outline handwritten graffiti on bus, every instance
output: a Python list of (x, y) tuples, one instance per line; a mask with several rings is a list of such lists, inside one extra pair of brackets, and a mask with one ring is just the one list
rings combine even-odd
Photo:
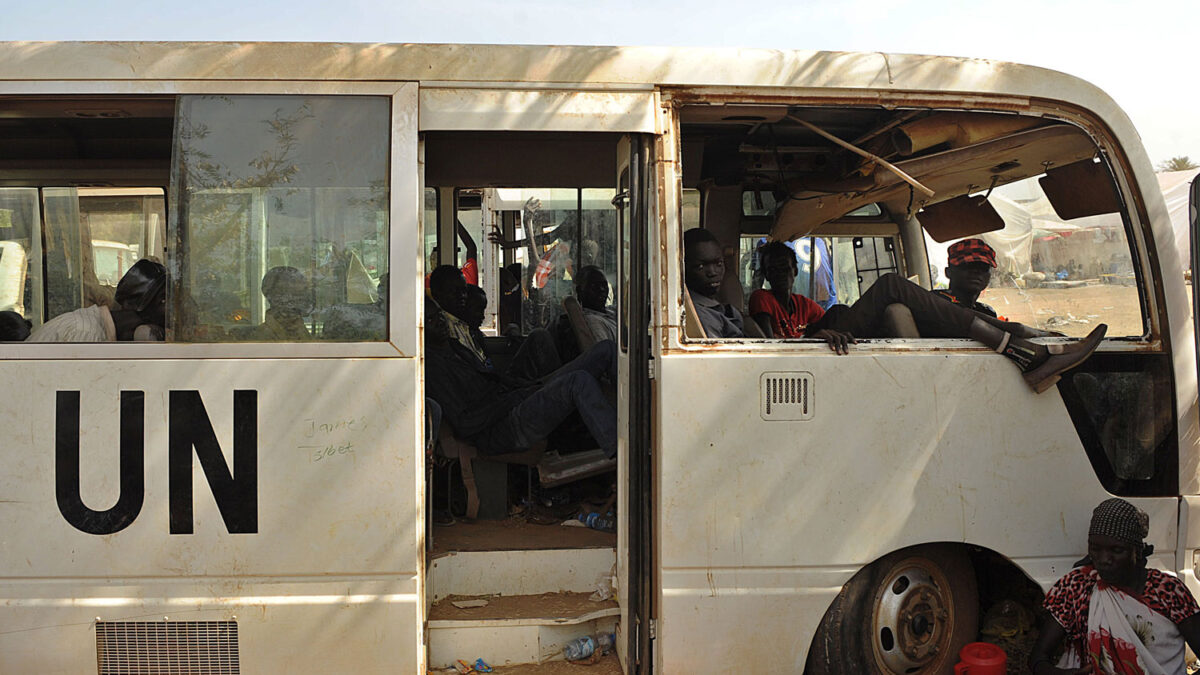
[[(193, 530), (193, 449), (229, 533), (256, 533), (258, 529), (257, 481), (257, 390), (237, 390), (233, 392), (233, 449), (232, 470), (226, 462), (199, 392), (193, 390), (169, 391), (168, 414), (169, 527), (170, 534), (191, 534)], [(120, 410), (119, 497), (111, 508), (101, 511), (92, 509), (83, 503), (80, 490), (80, 391), (58, 391), (56, 408), (55, 475), (56, 499), (60, 512), (73, 527), (90, 534), (111, 534), (126, 528), (138, 517), (144, 500), (144, 391), (121, 391)]]

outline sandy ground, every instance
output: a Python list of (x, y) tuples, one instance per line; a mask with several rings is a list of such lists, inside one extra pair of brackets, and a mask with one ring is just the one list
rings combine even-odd
[(1109, 337), (1138, 336), (1143, 335), (1140, 301), (1136, 287), (1102, 284), (1062, 289), (1020, 289), (1012, 288), (988, 289), (981, 297), (981, 301), (992, 306), (1000, 315), (1012, 320), (1045, 329), (1058, 331), (1073, 337), (1085, 337), (1098, 323), (1107, 323)]

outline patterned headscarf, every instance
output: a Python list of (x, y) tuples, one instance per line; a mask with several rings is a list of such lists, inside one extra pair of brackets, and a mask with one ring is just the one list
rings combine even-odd
[(1137, 546), (1142, 544), (1148, 534), (1149, 518), (1147, 514), (1132, 504), (1120, 498), (1110, 498), (1099, 504), (1093, 511), (1088, 534), (1106, 536)]

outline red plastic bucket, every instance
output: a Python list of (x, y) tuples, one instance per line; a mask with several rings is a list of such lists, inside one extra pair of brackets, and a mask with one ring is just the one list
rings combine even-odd
[(959, 653), (960, 661), (954, 668), (955, 675), (1005, 675), (1007, 658), (1005, 652), (997, 646), (989, 643), (977, 642), (965, 645)]

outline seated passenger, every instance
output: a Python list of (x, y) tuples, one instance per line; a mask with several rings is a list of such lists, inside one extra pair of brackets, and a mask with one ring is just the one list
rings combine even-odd
[(313, 311), (312, 288), (304, 274), (294, 267), (286, 266), (278, 266), (270, 269), (264, 276), (262, 282), (262, 293), (269, 304), (263, 323), (253, 329), (249, 336), (251, 340), (273, 342), (308, 341), (312, 338), (303, 318)]
[(606, 276), (600, 268), (593, 265), (582, 266), (575, 280), (575, 292), (583, 311), (584, 317), (593, 336), (597, 341), (606, 340), (617, 340), (617, 324), (615, 311), (607, 305), (609, 286)]
[(591, 435), (610, 458), (616, 455), (616, 410), (601, 390), (600, 379), (615, 380), (615, 344), (610, 341), (600, 342), (583, 355), (548, 376), (542, 383), (500, 374), (480, 361), (470, 349), (459, 342), (450, 331), (447, 312), (430, 311), (426, 317), (426, 394), (440, 405), (444, 416), (459, 436), (472, 443), (484, 455), (502, 454), (527, 449), (547, 437), (572, 413), (578, 411)]
[(1004, 317), (999, 317), (997, 312), (987, 304), (977, 301), (980, 295), (990, 283), (991, 270), (996, 268), (995, 250), (980, 238), (960, 240), (948, 248), (948, 266), (944, 269), (948, 279), (949, 288), (934, 290), (933, 293), (950, 301), (991, 317), (1008, 320)]
[(13, 341), (17, 342), (26, 340), (30, 334), (32, 326), (31, 322), (15, 311), (8, 310), (0, 312), (0, 342)]
[(721, 247), (715, 236), (707, 230), (696, 228), (684, 232), (684, 253), (685, 283), (698, 319), (708, 338), (739, 338), (745, 335), (740, 311), (729, 304), (721, 303), (717, 297), (722, 282), (725, 276), (725, 261)]
[[(430, 275), (430, 295), (441, 310), (451, 339), (470, 352), (480, 364), (492, 370), (492, 363), (486, 351), (482, 333), (467, 321), (468, 284), (460, 271), (452, 265), (444, 265), (436, 268)], [(539, 328), (526, 336), (508, 368), (507, 375), (530, 380), (540, 378), (558, 369), (562, 363), (550, 332)], [(486, 295), (480, 289), (475, 297), (483, 299), (486, 308)], [(483, 322), (483, 312), (481, 307), (478, 312), (479, 323)]]
[[(846, 354), (857, 337), (869, 338), (890, 337), (889, 306), (902, 305), (908, 309), (921, 336), (975, 339), (1007, 357), (1020, 369), (1027, 384), (1039, 394), (1057, 382), (1061, 374), (1085, 361), (1101, 342), (1107, 329), (1102, 323), (1080, 342), (1066, 345), (1057, 344), (1045, 346), (1030, 342), (1029, 338), (1050, 336), (1054, 334), (1017, 323), (1005, 321), (949, 302), (892, 272), (882, 276), (851, 306), (834, 305), (818, 320), (806, 326), (805, 337), (824, 339), (837, 354)], [(685, 281), (699, 320), (709, 337), (743, 337), (741, 315), (735, 308), (716, 299), (725, 269), (720, 247), (712, 234), (702, 228), (684, 232), (685, 258)]]
[(759, 248), (759, 262), (770, 290), (760, 289), (753, 292), (749, 300), (749, 312), (767, 338), (803, 338), (807, 325), (820, 319), (825, 312), (817, 303), (803, 295), (790, 292), (799, 271), (794, 251), (782, 242), (772, 241)]
[[(1146, 567), (1154, 546), (1144, 543), (1148, 534), (1149, 516), (1127, 501), (1113, 497), (1095, 507), (1088, 531), (1087, 556), (1053, 586), (1043, 600), (1047, 615), (1029, 658), (1029, 670), (1034, 674), (1114, 674), (1185, 673), (1185, 645), (1200, 653), (1200, 607), (1184, 583), (1173, 575)], [(1057, 661), (1051, 658), (1065, 642), (1065, 648)]]
[(114, 299), (120, 305), (120, 309), (111, 309), (103, 305), (93, 305), (57, 316), (32, 331), (28, 338), (28, 342), (100, 342), (123, 341), (160, 341), (164, 339), (166, 306), (166, 271), (163, 265), (143, 258), (135, 263), (118, 282)]
[(388, 291), (388, 272), (380, 275), (376, 290), (376, 300), (372, 303), (339, 304), (329, 308), (324, 321), (321, 335), (323, 339), (344, 341), (363, 340), (385, 340), (387, 324), (386, 320)]

